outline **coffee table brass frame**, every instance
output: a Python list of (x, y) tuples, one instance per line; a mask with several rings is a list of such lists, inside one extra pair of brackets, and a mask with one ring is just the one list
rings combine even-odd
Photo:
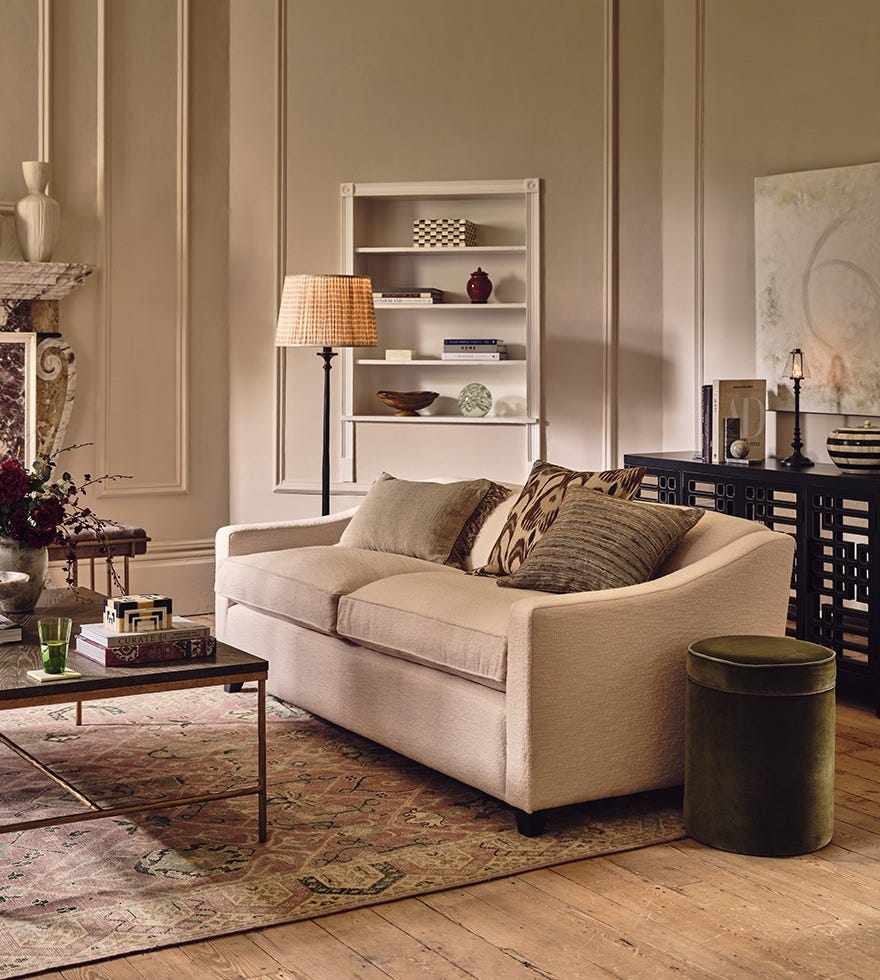
[[(116, 806), (102, 806), (91, 799), (70, 782), (1, 732), (0, 741), (41, 773), (54, 781), (87, 807), (88, 811), (4, 824), (0, 824), (0, 834), (95, 819), (255, 795), (258, 800), (258, 830), (260, 843), (267, 841), (266, 712), (265, 689), (268, 670), (267, 662), (218, 642), (216, 656), (212, 658), (139, 667), (106, 668), (74, 654), (69, 657), (68, 665), (83, 674), (79, 679), (38, 684), (26, 679), (26, 670), (41, 667), (39, 646), (25, 639), (23, 643), (0, 646), (0, 656), (5, 658), (0, 675), (0, 710), (68, 703), (76, 703), (76, 725), (82, 725), (82, 702), (118, 697), (256, 681), (258, 686), (257, 755), (258, 780), (256, 784), (223, 791)], [(38, 608), (36, 615), (59, 612), (64, 615), (64, 610)]]

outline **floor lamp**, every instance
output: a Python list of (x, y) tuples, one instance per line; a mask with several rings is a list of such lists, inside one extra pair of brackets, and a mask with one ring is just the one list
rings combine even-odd
[(330, 513), (330, 453), (329, 444), (331, 359), (337, 354), (332, 348), (376, 346), (377, 339), (371, 280), (364, 276), (303, 274), (285, 277), (282, 293), (275, 337), (275, 346), (319, 346), (318, 356), (324, 360), (322, 484), (322, 516)]

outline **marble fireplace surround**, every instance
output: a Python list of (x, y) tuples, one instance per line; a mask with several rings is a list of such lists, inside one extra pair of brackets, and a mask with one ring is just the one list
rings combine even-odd
[(7, 261), (0, 263), (0, 331), (33, 332), (37, 334), (37, 453), (50, 454), (62, 448), (76, 393), (76, 371), (74, 351), (60, 335), (58, 301), (86, 280), (93, 271), (93, 267), (75, 263)]

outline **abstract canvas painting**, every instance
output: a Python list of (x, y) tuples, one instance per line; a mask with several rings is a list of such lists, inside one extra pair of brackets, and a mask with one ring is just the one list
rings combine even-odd
[(880, 415), (880, 163), (757, 178), (755, 184), (757, 346), (756, 373), (768, 379), (768, 409), (793, 411), (792, 383), (781, 377), (789, 350), (799, 347), (804, 351), (811, 376), (801, 389), (801, 408), (805, 412)]
[(36, 333), (14, 332), (0, 332), (0, 460), (9, 457), (16, 457), (29, 466), (33, 461), (36, 451)]

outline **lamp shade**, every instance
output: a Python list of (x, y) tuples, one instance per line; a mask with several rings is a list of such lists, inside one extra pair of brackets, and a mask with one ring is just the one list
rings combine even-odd
[(784, 368), (783, 377), (793, 380), (810, 378), (810, 374), (803, 354), (800, 348), (794, 348), (789, 354)]
[(302, 346), (347, 347), (373, 346), (377, 344), (376, 324), (371, 279), (363, 276), (299, 274), (285, 277), (279, 311), (275, 339), (275, 346)]

